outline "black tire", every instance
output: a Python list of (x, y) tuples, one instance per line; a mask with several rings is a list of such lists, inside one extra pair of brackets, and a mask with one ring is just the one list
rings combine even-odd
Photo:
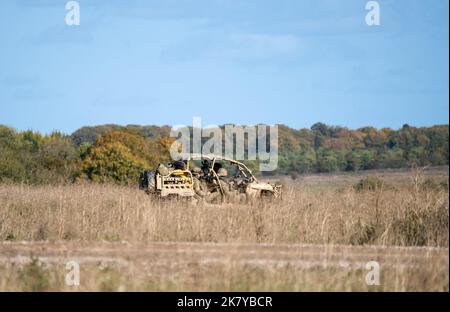
[(149, 191), (151, 192), (155, 190), (155, 174), (153, 171), (146, 169), (148, 170), (144, 170), (140, 173), (139, 182), (139, 189)]

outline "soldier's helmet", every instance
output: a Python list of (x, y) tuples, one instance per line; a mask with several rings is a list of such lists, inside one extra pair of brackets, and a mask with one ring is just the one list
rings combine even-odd
[(220, 168), (217, 173), (218, 176), (221, 177), (226, 177), (228, 174), (226, 169), (224, 168)]

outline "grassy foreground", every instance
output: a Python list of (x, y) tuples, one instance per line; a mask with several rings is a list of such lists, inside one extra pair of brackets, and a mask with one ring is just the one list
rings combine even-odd
[[(282, 244), (182, 243), (152, 243), (140, 244), (100, 242), (57, 242), (9, 243), (0, 243), (0, 290), (44, 291), (49, 290), (80, 291), (178, 291), (186, 290), (197, 291), (378, 291), (448, 291), (448, 249), (425, 247), (394, 247)], [(65, 285), (66, 263), (76, 260), (80, 265), (80, 286)], [(368, 285), (365, 280), (372, 268), (367, 266), (369, 261), (376, 261), (379, 265), (379, 285)]]
[[(65, 261), (75, 257), (81, 260), (82, 283), (76, 290), (370, 290), (390, 290), (394, 291), (427, 290), (448, 291), (449, 202), (448, 198), (447, 173), (429, 176), (416, 172), (400, 173), (388, 173), (360, 181), (363, 176), (317, 176), (285, 181), (285, 193), (281, 202), (263, 203), (259, 202), (249, 205), (231, 203), (221, 206), (173, 201), (153, 201), (136, 188), (94, 184), (82, 185), (48, 186), (0, 185), (0, 256), (0, 290), (75, 290), (64, 284)], [(369, 287), (365, 282), (366, 263), (371, 260), (380, 261), (382, 285)], [(175, 251), (153, 252), (155, 243), (179, 244)], [(65, 250), (55, 261), (52, 244), (56, 244)], [(342, 251), (333, 251), (331, 260), (325, 256), (330, 248), (340, 248), (347, 245)], [(235, 250), (237, 246), (249, 246), (250, 254)], [(266, 260), (264, 246), (272, 246)], [(126, 255), (134, 252), (134, 256), (127, 260)], [(136, 252), (129, 246), (140, 246)], [(23, 240), (29, 248), (23, 250)], [(186, 242), (194, 244), (187, 249)]]

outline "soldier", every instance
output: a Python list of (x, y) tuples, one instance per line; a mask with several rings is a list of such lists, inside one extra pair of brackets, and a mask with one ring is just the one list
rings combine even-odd
[(238, 194), (237, 190), (234, 189), (230, 180), (228, 176), (228, 173), (226, 169), (222, 167), (222, 168), (218, 169), (217, 174), (218, 178), (219, 176), (219, 181), (223, 191), (224, 197), (226, 201), (236, 201), (237, 198), (239, 194)]
[(193, 187), (196, 194), (195, 198), (196, 197), (198, 199), (203, 198), (208, 195), (208, 192), (207, 191), (200, 180), (201, 176), (203, 176), (203, 172), (200, 168), (196, 167), (191, 170), (193, 177)]

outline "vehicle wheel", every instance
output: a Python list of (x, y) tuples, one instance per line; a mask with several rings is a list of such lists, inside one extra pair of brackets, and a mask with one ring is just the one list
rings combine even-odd
[(139, 189), (144, 190), (148, 192), (153, 192), (151, 191), (155, 190), (155, 175), (153, 171), (146, 169), (148, 170), (144, 170), (140, 173), (139, 182)]

